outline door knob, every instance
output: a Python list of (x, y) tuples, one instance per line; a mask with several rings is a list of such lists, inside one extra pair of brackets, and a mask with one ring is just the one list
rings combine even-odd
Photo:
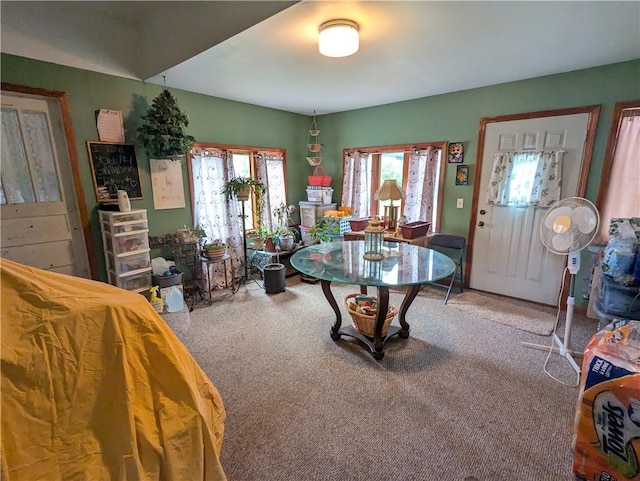
[(486, 214), (486, 210), (483, 209), (479, 211), (480, 215), (484, 215)]
[(486, 224), (482, 221), (479, 221), (478, 224), (478, 226), (482, 227), (483, 226)]

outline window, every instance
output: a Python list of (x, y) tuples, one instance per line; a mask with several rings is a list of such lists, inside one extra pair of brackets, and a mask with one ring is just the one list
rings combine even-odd
[(640, 217), (640, 190), (638, 186), (640, 182), (640, 100), (636, 101), (620, 102), (615, 105), (605, 156), (596, 204), (600, 212), (600, 224), (598, 238), (598, 242), (604, 243), (608, 242), (611, 218), (621, 218)]
[(366, 217), (374, 215), (382, 215), (385, 206), (392, 201), (377, 202), (374, 197), (376, 191), (386, 179), (395, 179), (406, 193), (406, 198), (401, 202), (400, 212), (406, 216), (409, 222), (418, 221), (432, 221), (432, 231), (439, 231), (445, 165), (442, 160), (442, 152), (446, 151), (446, 142), (437, 142), (351, 149), (345, 149), (343, 165), (343, 189), (342, 204), (351, 207), (354, 217)]
[[(238, 221), (244, 208), (244, 220), (246, 230), (253, 230), (261, 225), (268, 229), (272, 226), (272, 211), (282, 203), (286, 203), (285, 160), (285, 153), (283, 149), (272, 149), (225, 146), (196, 143), (188, 156), (189, 174), (192, 198), (194, 225), (202, 226), (209, 238), (225, 239), (241, 237), (241, 227)], [(244, 203), (236, 202), (227, 203), (221, 191), (228, 179), (236, 177), (252, 177), (263, 183), (267, 187), (260, 206), (258, 205), (254, 194), (250, 200)], [(262, 206), (260, 218), (258, 208)]]

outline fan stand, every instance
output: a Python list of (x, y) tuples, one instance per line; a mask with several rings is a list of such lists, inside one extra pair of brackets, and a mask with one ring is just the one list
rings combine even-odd
[(567, 299), (567, 308), (565, 320), (565, 331), (563, 340), (562, 341), (554, 331), (553, 335), (553, 339), (557, 347), (552, 347), (534, 343), (522, 342), (522, 346), (556, 353), (566, 358), (577, 374), (580, 374), (581, 370), (573, 357), (580, 354), (570, 350), (570, 340), (573, 318), (575, 302), (574, 292), (575, 288), (575, 278), (579, 268), (580, 257), (578, 253), (569, 254), (568, 265), (570, 276), (570, 280), (569, 293)]

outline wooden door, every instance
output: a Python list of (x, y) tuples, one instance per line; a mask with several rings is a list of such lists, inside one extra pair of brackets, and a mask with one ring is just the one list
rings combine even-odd
[(68, 153), (64, 122), (58, 103), (50, 99), (26, 94), (16, 94), (2, 90), (2, 150), (0, 186), (1, 257), (35, 267), (87, 278), (91, 277), (82, 219), (78, 206), (74, 178)]
[(474, 202), (470, 238), (471, 246), (468, 253), (471, 257), (467, 274), (471, 288), (550, 305), (557, 305), (566, 258), (549, 252), (540, 241), (540, 224), (546, 212), (547, 208), (497, 206), (487, 204), (487, 189), (493, 165), (493, 155), (498, 151), (533, 150), (564, 150), (562, 178), (562, 198), (583, 195), (587, 169), (590, 159), (595, 127), (593, 111), (588, 110), (523, 118), (507, 118), (490, 122), (481, 127), (482, 151), (479, 143), (478, 160), (474, 191)]

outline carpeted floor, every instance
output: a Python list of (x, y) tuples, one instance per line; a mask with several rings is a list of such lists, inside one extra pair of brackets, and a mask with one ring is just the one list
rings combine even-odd
[[(522, 341), (550, 344), (552, 338), (539, 336), (455, 308), (427, 293), (420, 293), (406, 316), (412, 330), (409, 339), (394, 339), (387, 343), (385, 358), (376, 362), (365, 348), (346, 337), (334, 342), (328, 334), (335, 318), (318, 285), (304, 284), (296, 277), (287, 279), (287, 291), (269, 296), (255, 284), (245, 285), (231, 298), (191, 312), (189, 328), (179, 336), (220, 391), (224, 401), (228, 417), (221, 461), (230, 481), (269, 480), (341, 481), (352, 480), (385, 481), (392, 480), (567, 481), (571, 480), (571, 440), (578, 390), (552, 380), (542, 369), (548, 353), (521, 347)], [(575, 316), (572, 345), (580, 351), (596, 330), (597, 321)], [(575, 374), (564, 358), (550, 356), (549, 372), (568, 383), (575, 382)], [(335, 296), (339, 303), (345, 294), (358, 291), (356, 286), (335, 286)], [(392, 302), (400, 302), (401, 294), (391, 293)], [(343, 323), (351, 321), (343, 307)]]

